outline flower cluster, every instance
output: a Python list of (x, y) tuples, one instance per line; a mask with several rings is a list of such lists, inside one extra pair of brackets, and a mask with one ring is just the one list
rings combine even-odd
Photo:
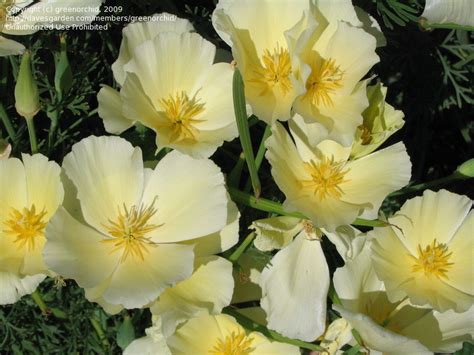
[[(376, 21), (348, 0), (278, 0), (220, 0), (211, 18), (219, 37), (231, 47), (234, 63), (215, 63), (216, 47), (194, 31), (190, 21), (133, 23), (125, 27), (119, 55), (112, 68), (118, 89), (104, 85), (98, 94), (99, 112), (107, 132), (117, 135), (138, 124), (155, 132), (157, 152), (165, 148), (164, 157), (151, 163), (143, 160), (142, 151), (123, 138), (112, 136), (90, 136), (75, 144), (59, 165), (41, 154), (23, 155), (21, 160), (2, 153), (0, 163), (0, 304), (10, 304), (33, 291), (46, 276), (73, 279), (85, 292), (85, 297), (112, 315), (126, 309), (149, 308), (154, 318), (144, 337), (131, 342), (124, 354), (299, 354), (298, 342), (316, 343), (320, 350), (334, 355), (346, 345), (359, 343), (360, 349), (384, 353), (426, 353), (455, 351), (474, 336), (473, 244), (474, 215), (470, 198), (442, 190), (410, 199), (393, 216), (384, 217), (379, 209), (387, 196), (409, 184), (412, 164), (403, 143), (387, 144), (387, 140), (404, 125), (403, 114), (385, 101), (387, 90), (381, 83), (372, 84), (371, 68), (380, 60), (375, 49), (385, 42)], [(273, 179), (285, 197), (281, 215), (253, 221), (251, 226), (254, 250), (268, 258), (264, 264), (245, 251), (247, 239), (238, 247), (240, 214), (226, 187), (226, 176), (210, 158), (222, 144), (240, 135), (234, 114), (232, 78), (237, 70), (242, 74), (248, 109), (272, 131), (264, 146)], [(331, 277), (323, 244), (326, 238), (334, 245), (342, 264)], [(337, 319), (330, 323), (328, 297), (335, 312)], [(352, 225), (363, 225), (376, 227), (365, 233)], [(251, 320), (260, 327), (245, 327), (241, 319)], [(275, 338), (265, 327), (286, 337)]]

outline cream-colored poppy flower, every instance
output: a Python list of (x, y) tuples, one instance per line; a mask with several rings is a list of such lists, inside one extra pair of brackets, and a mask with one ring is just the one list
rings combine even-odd
[(32, 275), (48, 272), (41, 255), (45, 240), (45, 229), (52, 216), (63, 201), (64, 192), (60, 179), (60, 167), (55, 163), (50, 161), (44, 156), (40, 154), (31, 156), (23, 153), (22, 158), (23, 162), (15, 158), (0, 160), (0, 270), (9, 271), (21, 276)]
[(386, 195), (406, 185), (410, 179), (411, 165), (409, 157), (403, 144), (399, 143), (356, 160), (349, 159), (351, 147), (345, 147), (334, 141), (325, 139), (314, 126), (306, 124), (301, 117), (297, 116), (290, 121), (291, 136), (280, 123), (276, 123), (272, 128), (272, 136), (266, 140), (267, 151), (266, 156), (272, 167), (272, 174), (277, 184), (286, 196), (284, 207), (289, 212), (299, 211), (309, 218), (316, 227), (324, 228), (330, 232), (340, 226), (350, 224), (358, 217), (373, 219), (377, 218), (379, 208)]
[(216, 316), (204, 315), (190, 320), (177, 330), (176, 333), (167, 339), (167, 343), (173, 355), (204, 354), (240, 354), (265, 355), (272, 354), (291, 355), (300, 353), (297, 347), (288, 344), (273, 342), (260, 333), (256, 332), (249, 333), (230, 316), (222, 314)]
[(369, 102), (369, 107), (362, 113), (363, 119), (363, 123), (357, 129), (351, 153), (351, 157), (357, 158), (368, 154), (374, 151), (388, 139), (389, 137), (402, 128), (405, 123), (403, 119), (404, 115), (402, 111), (396, 110), (389, 104), (385, 102), (387, 92), (387, 88), (379, 83), (376, 85), (367, 87), (367, 95)]
[(299, 46), (297, 56), (300, 66), (309, 66), (310, 74), (305, 80), (305, 92), (296, 99), (294, 106), (295, 112), (303, 116), (308, 123), (320, 123), (328, 132), (328, 137), (346, 146), (352, 143), (356, 129), (362, 122), (362, 112), (368, 107), (368, 101), (366, 95), (366, 81), (361, 81), (375, 63), (379, 62), (379, 58), (375, 52), (376, 44), (376, 38), (361, 28), (356, 27), (344, 21), (337, 21), (337, 24), (328, 25), (321, 34), (319, 27), (311, 34), (304, 46)]
[(453, 352), (461, 348), (463, 341), (472, 341), (472, 335), (474, 331), (474, 325), (472, 321), (474, 307), (463, 313), (456, 313), (452, 311), (441, 313), (429, 308), (422, 308), (414, 306), (407, 299), (401, 302), (391, 303), (388, 298), (382, 281), (378, 279), (373, 267), (371, 255), (371, 247), (369, 241), (357, 257), (347, 262), (345, 266), (336, 270), (333, 280), (334, 286), (341, 301), (341, 305), (333, 305), (333, 308), (357, 330), (366, 346), (373, 351), (377, 351), (387, 354), (431, 354), (435, 352)]
[[(74, 24), (78, 25), (92, 22), (97, 14), (100, 12), (101, 0), (42, 0), (36, 3), (32, 0), (0, 0), (0, 32), (9, 35), (27, 35), (35, 33), (40, 29), (40, 25), (50, 25), (55, 23), (51, 20), (59, 18), (63, 15), (71, 16), (70, 8), (74, 8), (74, 17), (79, 21), (74, 21), (60, 22), (55, 24)], [(0, 36), (0, 57), (4, 56), (21, 54), (26, 49), (23, 45), (13, 40)]]
[[(239, 238), (239, 222), (240, 214), (236, 206), (229, 198), (227, 204), (227, 225), (219, 231), (205, 236), (179, 243), (194, 247), (195, 260), (193, 274), (187, 279), (178, 283), (174, 286), (167, 288), (156, 301), (148, 305), (154, 313), (154, 318), (161, 317), (163, 331), (169, 334), (174, 331), (177, 325), (198, 314), (205, 313), (219, 314), (223, 307), (229, 305), (233, 290), (234, 283), (232, 277), (232, 269), (228, 261), (213, 255), (226, 251), (237, 243)], [(116, 314), (125, 309), (120, 305), (110, 304), (104, 300), (103, 293), (108, 284), (108, 279), (97, 287), (85, 289), (85, 296), (89, 301), (98, 303), (108, 314)], [(211, 285), (220, 284), (220, 292), (216, 292)], [(204, 283), (208, 286), (203, 287)], [(213, 292), (209, 292), (212, 288)]]
[[(158, 16), (165, 18), (174, 18), (174, 21), (161, 21), (139, 22), (128, 24), (122, 31), (123, 37), (118, 58), (112, 65), (112, 69), (114, 78), (121, 88), (125, 84), (126, 72), (123, 67), (133, 58), (135, 48), (147, 41), (152, 40), (159, 34), (164, 32), (185, 33), (193, 30), (193, 26), (188, 20), (182, 19), (167, 13), (163, 13)], [(97, 95), (99, 105), (98, 110), (99, 115), (103, 120), (106, 131), (113, 134), (119, 134), (131, 127), (135, 124), (136, 119), (129, 119), (123, 114), (122, 101), (119, 90), (116, 90), (109, 86), (104, 85)]]
[(278, 120), (288, 120), (291, 116), (291, 108), (296, 97), (304, 92), (304, 87), (303, 83), (307, 74), (294, 66), (294, 60), (291, 48), (304, 29), (303, 14), (311, 8), (308, 0), (280, 0), (276, 6), (274, 1), (268, 0), (255, 1), (251, 0), (220, 0), (212, 17), (214, 27), (222, 39), (231, 47), (238, 68), (241, 72), (244, 80), (246, 97), (255, 115), (260, 119), (270, 124)]
[(228, 204), (223, 176), (219, 168), (209, 160), (196, 160), (174, 151), (160, 161), (154, 170), (144, 169), (140, 150), (119, 137), (89, 137), (74, 145), (71, 153), (65, 157), (63, 165), (65, 172), (77, 191), (80, 208), (68, 211), (64, 208), (59, 209), (47, 229), (47, 242), (44, 252), (46, 263), (54, 271), (67, 278), (73, 278), (80, 286), (89, 290), (91, 298), (101, 298), (109, 304), (129, 308), (141, 307), (152, 302), (168, 287), (191, 276), (194, 262), (194, 245), (181, 243), (220, 231), (226, 225)]
[(46, 226), (57, 209), (63, 201), (64, 192), (60, 179), (60, 168), (56, 163), (49, 161), (45, 156), (38, 154), (31, 156), (23, 153), (22, 158), (23, 162), (15, 158), (0, 160), (0, 286), (1, 291), (0, 304), (13, 303), (26, 294), (31, 293), (44, 278), (48, 271), (41, 254), (46, 240), (44, 235)]
[(389, 298), (392, 302), (408, 297), (412, 303), (421, 306), (430, 306), (441, 312), (452, 310), (463, 313), (474, 304), (474, 268), (472, 254), (473, 248), (474, 214), (471, 210), (472, 202), (468, 197), (459, 195), (443, 190), (436, 192), (426, 190), (423, 195), (407, 201), (397, 213), (388, 219), (390, 226), (376, 229), (370, 233), (374, 237), (373, 250), (374, 268), (378, 276), (385, 284)]
[[(123, 68), (126, 73), (126, 78), (120, 93), (122, 104), (122, 114), (132, 122), (137, 121), (156, 132), (156, 142), (158, 149), (169, 147), (197, 158), (206, 158), (213, 154), (224, 141), (230, 141), (238, 135), (233, 109), (232, 88), (233, 67), (228, 63), (219, 63), (213, 64), (216, 51), (215, 46), (197, 34), (187, 32), (181, 33), (168, 31), (159, 33), (151, 40), (146, 41), (134, 48), (132, 57)], [(119, 102), (118, 95), (108, 88), (107, 94), (111, 101), (105, 108), (109, 113), (112, 102)], [(189, 66), (189, 58), (193, 58), (193, 65)]]

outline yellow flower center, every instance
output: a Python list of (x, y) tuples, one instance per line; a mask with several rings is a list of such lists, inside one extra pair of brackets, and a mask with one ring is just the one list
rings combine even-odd
[(111, 252), (123, 251), (121, 262), (123, 262), (130, 256), (134, 258), (138, 258), (143, 261), (146, 253), (149, 253), (149, 248), (157, 245), (146, 235), (150, 232), (160, 227), (162, 225), (150, 224), (149, 220), (155, 215), (157, 211), (154, 207), (155, 199), (150, 205), (146, 207), (142, 205), (138, 207), (134, 205), (129, 209), (124, 205), (122, 211), (120, 207), (116, 221), (108, 220), (109, 224), (103, 224), (107, 231), (112, 238), (103, 239), (102, 243), (113, 244), (114, 247)]
[(452, 252), (450, 253), (447, 246), (444, 244), (437, 243), (435, 238), (432, 243), (423, 249), (419, 244), (418, 247), (418, 259), (410, 255), (414, 262), (412, 269), (413, 272), (423, 272), (427, 276), (433, 275), (441, 279), (441, 278), (448, 279), (446, 274), (453, 264), (449, 262)]
[(312, 161), (305, 163), (305, 167), (310, 174), (312, 178), (311, 180), (306, 180), (302, 181), (303, 186), (314, 189), (314, 193), (320, 201), (328, 197), (339, 198), (343, 195), (343, 191), (339, 185), (348, 181), (343, 179), (345, 175), (350, 169), (344, 170), (344, 162), (334, 162), (333, 158), (329, 159), (325, 157), (318, 163)]
[(10, 219), (5, 222), (4, 223), (7, 228), (3, 231), (8, 235), (16, 236), (15, 243), (18, 243), (18, 248), (22, 248), (26, 246), (31, 252), (35, 247), (35, 242), (36, 238), (44, 236), (44, 230), (47, 224), (43, 220), (48, 211), (44, 209), (37, 214), (35, 205), (33, 204), (30, 209), (24, 207), (22, 211), (12, 208), (10, 212)]
[(216, 355), (243, 355), (250, 354), (254, 350), (252, 347), (253, 338), (249, 337), (243, 332), (237, 332), (239, 333), (232, 332), (230, 335), (226, 336), (224, 340), (218, 339), (217, 343), (209, 352)]
[(313, 65), (311, 73), (306, 82), (306, 89), (307, 91), (303, 98), (311, 101), (312, 105), (317, 106), (321, 105), (330, 106), (334, 106), (331, 97), (335, 90), (342, 87), (342, 81), (344, 73), (332, 58), (327, 60), (323, 60), (322, 63)]
[(171, 128), (170, 142), (177, 142), (188, 141), (195, 142), (197, 131), (195, 125), (204, 120), (195, 118), (204, 111), (204, 104), (199, 101), (195, 96), (191, 98), (184, 92), (182, 92), (175, 95), (170, 95), (168, 99), (161, 99), (160, 104), (162, 107), (165, 115), (169, 121), (168, 128)]
[(263, 65), (260, 65), (255, 71), (255, 77), (249, 81), (258, 83), (264, 86), (261, 95), (265, 94), (276, 86), (278, 87), (282, 94), (285, 95), (292, 89), (292, 84), (290, 78), (292, 72), (291, 59), (288, 50), (277, 46), (277, 48), (273, 50), (273, 53), (266, 48), (261, 59)]

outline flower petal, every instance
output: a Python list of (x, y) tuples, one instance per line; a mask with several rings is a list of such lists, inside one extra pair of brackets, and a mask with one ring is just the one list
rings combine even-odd
[(140, 148), (135, 148), (124, 139), (116, 137), (99, 137), (91, 136), (74, 145), (71, 152), (64, 158), (63, 167), (67, 175), (73, 182), (77, 189), (83, 215), (88, 223), (100, 231), (105, 231), (104, 225), (110, 220), (115, 221), (119, 211), (124, 205), (128, 208), (139, 205), (143, 189), (143, 167), (142, 156)]
[(104, 85), (98, 93), (97, 98), (99, 106), (98, 111), (99, 116), (103, 119), (104, 126), (107, 132), (114, 134), (120, 134), (131, 127), (132, 127), (135, 122), (124, 116), (122, 109), (122, 99), (120, 93), (116, 90), (106, 85)]
[(151, 308), (152, 314), (161, 316), (163, 324), (163, 332), (165, 336), (169, 336), (173, 334), (177, 326), (186, 321), (201, 314), (219, 314), (223, 308), (229, 305), (231, 300), (234, 287), (234, 281), (232, 275), (232, 265), (229, 261), (217, 256), (212, 256), (196, 259), (195, 264), (195, 270), (191, 277), (166, 290), (154, 304)]
[(47, 266), (53, 271), (67, 278), (72, 278), (82, 287), (87, 288), (91, 288), (96, 286), (109, 277), (118, 264), (120, 257), (120, 253), (110, 253), (111, 249), (109, 245), (101, 242), (104, 238), (104, 236), (92, 228), (82, 224), (76, 220), (61, 206), (55, 215), (51, 220), (46, 229), (46, 235), (47, 241), (43, 251), (44, 260)]
[(162, 226), (153, 233), (153, 240), (162, 243), (183, 241), (203, 237), (221, 230), (225, 226), (227, 219), (227, 198), (222, 171), (209, 159), (197, 160), (175, 151), (165, 156), (158, 164), (148, 182), (143, 195), (143, 204), (149, 204), (156, 199), (157, 212), (150, 222)]
[(276, 254), (271, 262), (271, 266), (267, 266), (262, 272), (259, 283), (262, 289), (263, 296), (260, 304), (267, 314), (268, 327), (288, 337), (300, 339), (306, 341), (312, 341), (319, 337), (324, 331), (326, 318), (326, 299), (330, 281), (329, 276), (329, 270), (319, 240), (307, 240), (306, 233), (301, 232), (291, 244)]
[(371, 207), (365, 209), (361, 217), (369, 219), (377, 219), (379, 207), (387, 195), (403, 187), (409, 182), (411, 175), (411, 163), (405, 147), (402, 143), (398, 143), (389, 147), (346, 164), (349, 170), (345, 177), (348, 181), (340, 185), (344, 193), (341, 200), (352, 203), (370, 203)]
[(40, 274), (32, 276), (20, 277), (10, 272), (0, 271), (0, 305), (12, 304), (18, 301), (22, 296), (30, 294), (34, 292), (38, 286), (46, 277), (46, 275)]

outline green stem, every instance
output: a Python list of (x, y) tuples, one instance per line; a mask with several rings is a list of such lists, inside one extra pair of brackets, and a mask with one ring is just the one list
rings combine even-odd
[(468, 179), (469, 177), (464, 176), (456, 172), (448, 176), (428, 182), (410, 186), (395, 192), (391, 193), (388, 197), (393, 197), (419, 192), (417, 191), (424, 190), (434, 188), (451, 183), (462, 180)]
[(98, 336), (100, 341), (101, 341), (104, 348), (104, 349), (108, 349), (110, 346), (110, 344), (100, 323), (94, 316), (91, 316), (89, 319), (95, 331)]
[(43, 314), (44, 315), (48, 315), (50, 312), (47, 306), (43, 300), (38, 290), (36, 290), (31, 294), (32, 298), (38, 306)]
[(34, 122), (34, 119), (26, 119), (29, 136), (30, 143), (32, 155), (38, 153), (38, 148), (36, 134)]
[(315, 344), (310, 343), (299, 340), (287, 338), (274, 331), (271, 330), (266, 327), (255, 322), (254, 321), (238, 312), (238, 310), (231, 308), (225, 308), (223, 312), (234, 317), (243, 327), (251, 331), (255, 331), (259, 332), (263, 334), (269, 338), (278, 342), (285, 343), (297, 346), (304, 349), (320, 351), (324, 351), (324, 348)]
[(249, 127), (248, 117), (246, 109), (246, 104), (243, 79), (238, 69), (236, 69), (233, 78), (233, 93), (234, 111), (241, 144), (248, 168), (255, 196), (259, 197), (261, 190), (261, 186), (257, 170), (250, 134)]
[[(258, 173), (264, 158), (266, 150), (265, 143), (266, 139), (271, 135), (271, 126), (267, 125), (264, 132), (255, 160), (256, 168)], [(250, 192), (252, 185), (251, 179), (248, 179), (244, 189), (245, 192)]]
[(248, 235), (235, 251), (231, 254), (228, 260), (234, 264), (237, 262), (240, 257), (252, 242), (256, 235), (254, 232), (253, 232)]
[[(289, 216), (304, 219), (309, 219), (302, 214), (298, 212), (289, 212), (285, 211), (283, 207), (280, 203), (264, 199), (265, 198), (257, 198), (249, 194), (234, 188), (229, 188), (229, 193), (234, 201), (252, 208), (266, 212), (273, 213), (280, 215)], [(356, 226), (375, 227), (381, 227), (388, 226), (386, 222), (378, 220), (373, 220), (357, 219), (351, 224)]]
[(2, 103), (0, 103), (0, 118), (5, 127), (6, 131), (12, 143), (16, 141), (16, 134), (14, 130), (10, 120), (4, 107)]

